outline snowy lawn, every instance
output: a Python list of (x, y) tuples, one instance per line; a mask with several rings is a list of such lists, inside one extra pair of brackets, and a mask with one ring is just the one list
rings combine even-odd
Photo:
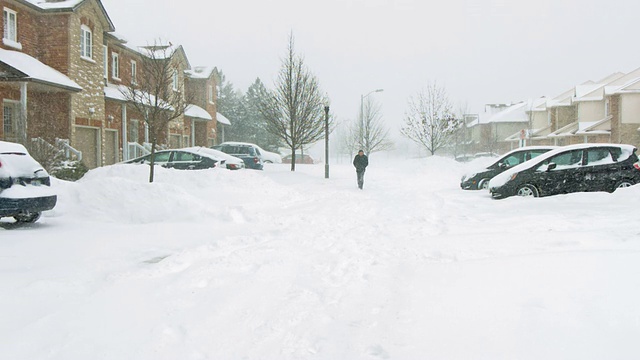
[(486, 191), (460, 191), (460, 176), (475, 164), (461, 164), (442, 158), (377, 161), (373, 155), (363, 191), (357, 189), (354, 169), (346, 164), (331, 165), (331, 180), (323, 179), (324, 165), (300, 165), (294, 174), (285, 165), (267, 165), (264, 172), (219, 170), (185, 171), (158, 169), (155, 184), (145, 183), (149, 171), (145, 166), (119, 165), (94, 170), (77, 183), (53, 181), (59, 197), (58, 206), (32, 226), (16, 228), (4, 220), (0, 224), (0, 359), (138, 359), (632, 359), (640, 354), (640, 210), (640, 186), (607, 193), (575, 194), (545, 198), (492, 200)]

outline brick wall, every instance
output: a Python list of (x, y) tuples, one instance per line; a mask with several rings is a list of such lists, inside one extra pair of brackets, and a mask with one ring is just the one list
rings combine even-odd
[(71, 96), (69, 93), (60, 92), (56, 93), (42, 92), (28, 92), (28, 138), (36, 137), (40, 137), (53, 144), (56, 138), (68, 139), (71, 131), (69, 126), (68, 115), (70, 110)]

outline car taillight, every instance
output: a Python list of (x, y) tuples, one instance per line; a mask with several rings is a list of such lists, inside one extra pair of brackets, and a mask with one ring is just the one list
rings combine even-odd
[(254, 157), (253, 161), (254, 161), (255, 164), (258, 164), (259, 162), (259, 158), (258, 157)]
[(2, 162), (0, 160), (0, 167), (2, 167)]
[(640, 170), (640, 162), (636, 162), (635, 164), (634, 162), (634, 167), (638, 170)]

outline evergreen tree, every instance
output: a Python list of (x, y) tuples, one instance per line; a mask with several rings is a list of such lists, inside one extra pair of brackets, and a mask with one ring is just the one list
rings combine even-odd
[(267, 150), (279, 153), (278, 149), (281, 145), (281, 141), (279, 137), (272, 134), (268, 131), (266, 119), (262, 115), (260, 111), (260, 104), (269, 98), (269, 92), (258, 77), (248, 89), (244, 97), (245, 113), (246, 116), (244, 129), (246, 136), (247, 142), (251, 142), (256, 144)]
[(242, 120), (245, 116), (244, 112), (243, 99), (242, 93), (234, 88), (232, 83), (228, 82), (222, 70), (217, 70), (217, 77), (219, 85), (219, 90), (217, 104), (217, 111), (231, 121), (231, 126), (225, 130), (225, 140), (227, 141), (231, 140), (240, 141), (242, 131), (241, 126)]

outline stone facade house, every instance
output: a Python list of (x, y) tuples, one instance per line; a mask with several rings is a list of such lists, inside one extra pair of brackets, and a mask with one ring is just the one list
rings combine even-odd
[[(128, 105), (122, 95), (122, 88), (136, 82), (144, 71), (141, 67), (149, 48), (131, 47), (123, 37), (116, 34), (114, 26), (100, 0), (0, 0), (3, 13), (4, 36), (0, 48), (0, 93), (3, 103), (0, 131), (0, 140), (20, 142), (28, 146), (33, 141), (44, 142), (53, 147), (60, 146), (79, 157), (90, 168), (111, 164), (140, 155), (149, 150), (148, 137), (143, 116)], [(212, 104), (202, 101), (189, 107), (184, 116), (172, 122), (159, 142), (162, 147), (204, 146), (213, 144), (216, 138), (215, 91)], [(216, 80), (211, 74), (205, 79), (196, 78), (182, 46), (172, 47), (169, 53), (175, 70), (174, 81), (175, 89), (194, 98), (210, 100), (207, 90), (215, 87)]]

